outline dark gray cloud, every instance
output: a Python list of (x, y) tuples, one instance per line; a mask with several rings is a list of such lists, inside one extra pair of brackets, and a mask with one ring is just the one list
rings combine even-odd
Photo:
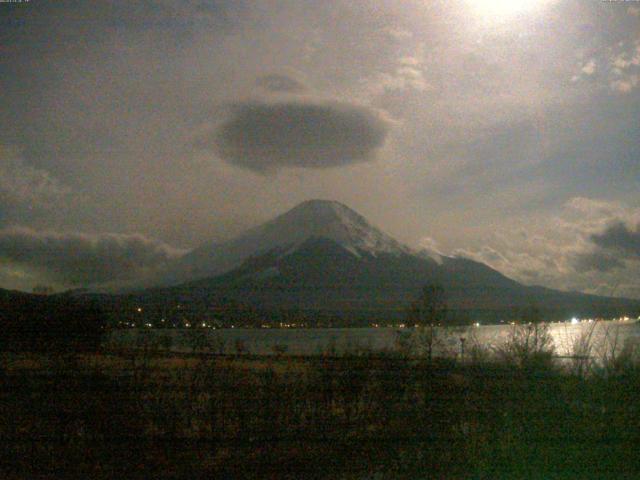
[(596, 271), (594, 272), (609, 272), (620, 268), (624, 268), (625, 264), (620, 259), (613, 255), (600, 251), (596, 250), (591, 252), (577, 254), (574, 259), (573, 264), (576, 271), (580, 273)]
[(640, 259), (640, 225), (636, 227), (635, 231), (630, 228), (622, 221), (616, 221), (599, 233), (592, 234), (588, 237), (593, 244), (593, 248), (589, 251), (580, 253), (575, 256), (573, 264), (577, 272), (587, 272), (592, 271), (605, 273), (618, 269), (622, 269), (626, 267), (626, 260)]
[(280, 74), (270, 74), (259, 77), (256, 82), (256, 85), (270, 92), (283, 93), (303, 93), (306, 89), (304, 83), (290, 75)]
[(634, 231), (622, 222), (618, 222), (606, 228), (602, 233), (595, 234), (590, 237), (593, 243), (599, 247), (605, 250), (616, 253), (625, 258), (636, 259), (640, 258), (640, 225), (636, 226)]
[(74, 233), (39, 232), (29, 228), (11, 228), (0, 230), (0, 266), (18, 267), (30, 271), (36, 272), (48, 281), (68, 286), (95, 285), (115, 281), (129, 280), (147, 274), (164, 266), (168, 261), (184, 253), (161, 242), (136, 234), (117, 234), (111, 233), (94, 235)]
[(326, 102), (291, 100), (278, 102), (248, 102), (236, 106), (230, 117), (216, 129), (201, 136), (198, 140), (199, 146), (212, 148), (223, 160), (238, 166), (263, 173), (276, 170), (281, 167), (323, 168), (369, 161), (373, 159), (377, 149), (383, 145), (390, 125), (380, 112), (363, 106), (334, 101)]

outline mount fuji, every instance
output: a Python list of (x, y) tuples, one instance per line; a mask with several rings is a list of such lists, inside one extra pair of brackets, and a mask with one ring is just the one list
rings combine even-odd
[(268, 252), (275, 249), (287, 253), (293, 252), (311, 238), (324, 238), (334, 242), (355, 256), (370, 255), (375, 256), (382, 253), (398, 255), (415, 253), (409, 248), (370, 224), (365, 218), (346, 206), (336, 201), (320, 200), (309, 200), (265, 223), (249, 230), (232, 240), (224, 243), (207, 243), (190, 252), (179, 260), (168, 278), (169, 282), (212, 276), (226, 272), (239, 265), (245, 260)]
[(240, 312), (252, 311), (256, 316), (273, 317), (274, 312), (301, 312), (308, 318), (332, 318), (332, 324), (349, 325), (403, 318), (408, 305), (426, 284), (443, 285), (452, 315), (462, 321), (495, 321), (508, 319), (523, 308), (537, 305), (548, 319), (563, 319), (578, 315), (610, 316), (617, 314), (640, 312), (640, 301), (557, 291), (537, 286), (525, 286), (478, 262), (463, 258), (442, 256), (432, 252), (415, 250), (401, 243), (372, 225), (361, 215), (339, 202), (323, 200), (309, 200), (227, 242), (202, 245), (179, 259), (163, 282), (171, 286), (150, 289), (134, 296), (134, 301), (148, 304), (181, 304), (185, 308), (196, 309), (199, 316), (225, 311), (227, 316), (237, 318)]

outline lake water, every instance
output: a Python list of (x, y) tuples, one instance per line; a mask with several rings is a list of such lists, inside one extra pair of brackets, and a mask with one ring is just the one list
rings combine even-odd
[[(263, 355), (282, 353), (290, 355), (307, 355), (356, 353), (365, 351), (380, 352), (397, 350), (401, 342), (411, 342), (415, 337), (415, 329), (377, 328), (311, 329), (126, 329), (113, 331), (107, 341), (113, 346), (132, 347), (155, 344), (175, 352), (189, 352), (195, 350), (231, 354), (238, 352)], [(576, 352), (575, 344), (590, 335), (592, 348), (587, 354), (597, 357), (606, 349), (640, 347), (640, 323), (603, 321), (592, 323), (553, 323), (548, 325), (557, 356), (571, 355)], [(509, 325), (491, 325), (474, 327), (438, 329), (435, 354), (441, 356), (455, 356), (460, 354), (462, 337), (467, 353), (475, 344), (490, 350), (497, 348), (513, 336), (516, 327)]]

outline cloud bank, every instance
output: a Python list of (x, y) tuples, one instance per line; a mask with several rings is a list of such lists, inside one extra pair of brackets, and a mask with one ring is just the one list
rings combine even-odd
[(39, 274), (49, 282), (67, 286), (82, 286), (97, 285), (114, 281), (131, 280), (160, 269), (172, 259), (185, 253), (166, 244), (138, 234), (120, 234), (110, 233), (93, 235), (76, 233), (39, 232), (29, 228), (15, 227), (0, 230), (0, 266), (16, 267)]
[(591, 238), (595, 245), (605, 250), (616, 253), (625, 258), (636, 259), (640, 259), (640, 224), (636, 226), (635, 230), (630, 228), (622, 222), (617, 222), (606, 229), (601, 233), (592, 235)]
[(454, 254), (483, 262), (515, 279), (528, 284), (540, 284), (554, 288), (583, 291), (598, 294), (637, 297), (640, 292), (640, 226), (638, 222), (640, 210), (627, 207), (620, 203), (579, 197), (575, 197), (566, 203), (557, 217), (539, 225), (532, 224), (508, 233), (497, 234), (480, 248), (455, 250)]

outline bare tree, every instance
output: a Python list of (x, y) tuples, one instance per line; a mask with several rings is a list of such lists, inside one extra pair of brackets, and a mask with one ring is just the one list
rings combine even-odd
[(408, 316), (409, 324), (417, 326), (416, 337), (417, 341), (426, 348), (427, 357), (429, 362), (432, 362), (434, 345), (436, 340), (436, 332), (435, 327), (440, 326), (446, 321), (448, 309), (446, 299), (444, 288), (440, 285), (436, 284), (431, 284), (423, 287), (420, 295), (411, 305)]

